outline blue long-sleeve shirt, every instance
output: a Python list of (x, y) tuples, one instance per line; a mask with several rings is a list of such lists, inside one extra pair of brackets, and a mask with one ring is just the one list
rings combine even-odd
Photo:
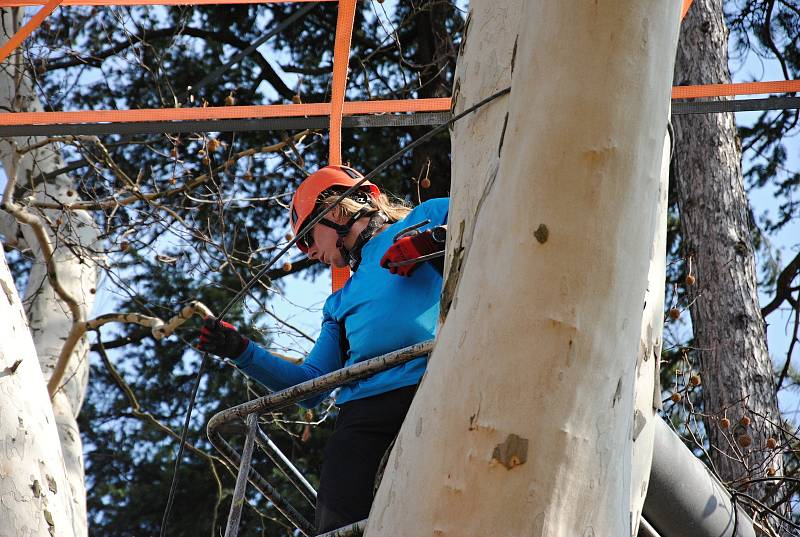
[[(380, 266), (379, 261), (400, 230), (426, 220), (431, 220), (421, 230), (447, 223), (449, 198), (427, 200), (415, 208), (401, 221), (395, 223), (368, 241), (363, 247), (361, 264), (342, 289), (330, 295), (324, 306), (321, 331), (312, 349), (302, 364), (296, 365), (280, 359), (261, 347), (251, 342), (243, 354), (234, 361), (244, 373), (273, 390), (280, 390), (334, 371), (345, 365), (350, 365), (411, 345), (434, 338), (438, 319), (442, 277), (429, 263), (424, 263), (408, 277), (394, 275)], [(418, 383), (425, 369), (427, 358), (420, 358), (344, 386), (337, 395), (337, 405)], [(345, 326), (350, 349), (343, 361), (340, 340), (340, 322)], [(323, 394), (302, 402), (307, 408), (317, 405), (328, 394)]]

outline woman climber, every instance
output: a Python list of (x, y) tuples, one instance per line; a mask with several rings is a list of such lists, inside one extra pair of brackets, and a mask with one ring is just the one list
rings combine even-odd
[[(342, 289), (331, 294), (324, 305), (321, 332), (301, 366), (282, 360), (241, 335), (230, 324), (207, 317), (201, 330), (199, 349), (231, 359), (245, 374), (273, 390), (281, 390), (352, 364), (434, 338), (437, 323), (442, 282), (442, 257), (427, 262), (415, 259), (444, 250), (448, 198), (428, 200), (413, 209), (390, 201), (376, 186), (368, 181), (334, 207), (296, 243), (308, 257), (336, 267), (350, 266), (354, 273)], [(325, 448), (316, 505), (315, 526), (320, 534), (367, 518), (372, 503), (375, 479), (379, 464), (398, 432), (426, 366), (426, 358), (420, 358), (342, 387), (335, 398), (339, 410), (334, 430)], [(291, 204), (291, 224), (295, 235), (321, 211), (334, 204), (342, 192), (356, 184), (364, 176), (346, 166), (327, 166), (310, 175), (297, 189)], [(308, 408), (318, 405), (327, 393), (302, 402)]]

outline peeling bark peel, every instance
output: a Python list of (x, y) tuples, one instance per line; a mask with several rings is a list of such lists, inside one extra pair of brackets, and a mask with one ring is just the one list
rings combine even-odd
[[(0, 537), (30, 537), (73, 536), (73, 512), (55, 418), (46, 390), (20, 300), (15, 290), (9, 299), (4, 295), (0, 302), (0, 346), (0, 446)], [(3, 287), (13, 289), (13, 282), (4, 259), (0, 259), (0, 281)]]

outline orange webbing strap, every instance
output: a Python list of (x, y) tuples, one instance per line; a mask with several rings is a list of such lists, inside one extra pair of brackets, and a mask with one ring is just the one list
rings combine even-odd
[(693, 0), (683, 0), (680, 17), (681, 21), (684, 19), (689, 9), (692, 4)]
[(350, 48), (355, 11), (356, 0), (339, 0), (336, 33), (335, 38), (333, 64), (333, 77), (331, 91), (330, 129), (329, 138), (330, 147), (328, 160), (330, 165), (341, 165), (341, 128), (350, 52)]
[(785, 80), (783, 81), (751, 82), (741, 83), (717, 84), (686, 86), (674, 86), (672, 92), (672, 99), (679, 99), (727, 96), (761, 94), (774, 93), (791, 93), (800, 91), (800, 80)]
[[(341, 137), (342, 119), (350, 53), (350, 49), (355, 12), (356, 0), (339, 0), (334, 50), (333, 69), (333, 76), (331, 94), (330, 127), (329, 134), (329, 165), (341, 165)], [(342, 288), (350, 276), (350, 271), (348, 267), (339, 268), (331, 266), (332, 290), (334, 292)]]
[(35, 29), (39, 27), (45, 18), (56, 9), (63, 0), (50, 0), (0, 48), (0, 62), (5, 61), (10, 55)]
[[(304, 3), (321, 1), (322, 2), (332, 2), (337, 0), (64, 0), (60, 5), (67, 6), (134, 6), (157, 5), (196, 5), (251, 4), (278, 3)], [(41, 5), (47, 3), (42, 0), (0, 0), (0, 8), (13, 7), (21, 7)]]
[(333, 292), (337, 291), (343, 287), (349, 279), (350, 275), (350, 271), (348, 267), (339, 268), (332, 265), (331, 270), (331, 283)]
[[(97, 110), (58, 112), (34, 112), (0, 113), (0, 126), (75, 124), (100, 122), (109, 123), (200, 120), (242, 119), (314, 116), (329, 116), (331, 104), (327, 103), (312, 103), (310, 104), (294, 104), (212, 107), (121, 110)], [(344, 113), (351, 115), (362, 113), (423, 112), (433, 112), (448, 111), (450, 107), (450, 98), (368, 101), (356, 101), (344, 103)]]

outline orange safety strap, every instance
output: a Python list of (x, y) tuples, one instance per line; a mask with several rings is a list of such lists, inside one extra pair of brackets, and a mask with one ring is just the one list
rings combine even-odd
[(674, 86), (672, 92), (672, 99), (678, 99), (727, 96), (776, 93), (791, 93), (800, 91), (800, 80), (786, 80), (782, 81), (749, 82), (741, 83), (717, 84), (686, 86)]
[[(338, 0), (64, 0), (60, 5), (67, 6), (135, 6), (158, 5), (188, 5), (243, 4), (288, 3), (303, 3), (320, 1), (323, 2), (333, 2)], [(33, 6), (46, 4), (45, 0), (0, 0), (0, 8)]]
[[(344, 101), (347, 82), (351, 42), (355, 14), (356, 0), (339, 0), (334, 49), (330, 117), (329, 140), (329, 165), (338, 165), (342, 164), (341, 145), (342, 116), (344, 111)], [(342, 288), (350, 276), (349, 267), (336, 267), (331, 265), (331, 285), (334, 292)]]
[[(239, 119), (309, 116), (325, 116), (330, 114), (331, 107), (330, 103), (313, 103), (311, 104), (288, 104), (212, 107), (118, 110), (103, 110), (52, 112), (30, 112), (0, 113), (0, 126), (77, 124), (102, 122), (111, 123), (166, 121)], [(405, 112), (431, 112), (448, 111), (450, 107), (450, 98), (433, 98), (429, 99), (358, 101), (345, 102), (343, 106), (345, 115)]]
[(681, 21), (684, 19), (689, 9), (693, 2), (693, 0), (683, 0), (680, 17)]
[(6, 60), (11, 54), (35, 29), (39, 27), (46, 17), (56, 9), (60, 5), (63, 0), (50, 0), (0, 48), (0, 62)]

